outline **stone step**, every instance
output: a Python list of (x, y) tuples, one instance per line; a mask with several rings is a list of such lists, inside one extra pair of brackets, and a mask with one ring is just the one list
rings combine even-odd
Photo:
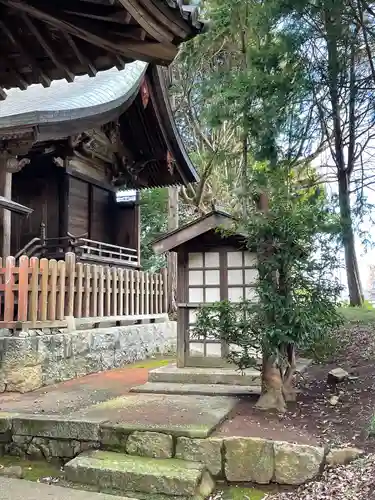
[(149, 372), (148, 381), (151, 382), (185, 384), (207, 384), (211, 385), (215, 384), (226, 385), (251, 386), (259, 386), (260, 378), (260, 372), (255, 369), (247, 369), (242, 373), (234, 368), (203, 368), (189, 367), (179, 368), (174, 364), (152, 370)]
[(261, 393), (261, 386), (247, 386), (223, 384), (193, 384), (173, 383), (151, 382), (146, 383), (132, 388), (130, 392), (141, 393), (168, 394), (177, 394), (181, 395), (188, 394), (193, 395), (222, 396), (242, 396), (252, 394), (257, 395)]
[[(149, 371), (148, 382), (168, 384), (210, 385), (245, 386), (248, 393), (247, 388), (253, 386), (257, 388), (260, 386), (260, 371), (254, 368), (248, 368), (242, 372), (235, 368), (215, 368), (209, 367), (205, 368), (191, 367), (178, 368), (175, 364), (172, 364)], [(304, 372), (313, 360), (302, 358), (296, 359), (296, 371), (300, 373)], [(206, 392), (199, 392), (196, 394), (211, 394), (210, 389)], [(218, 390), (217, 394), (228, 394), (227, 392)], [(176, 391), (177, 394), (182, 392)]]
[(137, 497), (137, 492), (143, 494), (162, 495), (192, 498), (205, 498), (210, 495), (214, 488), (215, 484), (210, 474), (203, 464), (176, 459), (158, 459), (127, 455), (119, 453), (96, 450), (79, 455), (65, 465), (65, 474), (68, 481), (97, 487), (101, 491), (108, 491), (113, 490), (131, 497)]

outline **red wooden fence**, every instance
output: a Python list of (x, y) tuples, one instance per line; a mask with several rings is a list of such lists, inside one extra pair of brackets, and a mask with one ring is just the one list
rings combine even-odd
[(46, 326), (55, 324), (62, 321), (67, 317), (83, 318), (146, 315), (153, 315), (167, 312), (166, 292), (167, 288), (166, 269), (159, 273), (150, 273), (136, 270), (76, 263), (74, 253), (67, 253), (65, 261), (60, 261), (21, 256), (17, 265), (14, 257), (7, 257), (4, 262), (0, 258), (0, 286), (1, 308), (0, 327), (15, 327), (20, 323), (28, 323), (32, 326), (42, 323)]

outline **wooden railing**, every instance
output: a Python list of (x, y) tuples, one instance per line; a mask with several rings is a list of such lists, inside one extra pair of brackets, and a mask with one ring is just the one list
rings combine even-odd
[(124, 264), (138, 266), (139, 264), (138, 254), (136, 250), (102, 242), (84, 238), (77, 238), (76, 241), (77, 252), (83, 261), (90, 261), (100, 262), (106, 264), (112, 264), (114, 263), (119, 265)]
[(27, 255), (28, 257), (49, 258), (63, 258), (66, 252), (74, 252), (79, 260), (83, 262), (123, 267), (139, 267), (139, 258), (137, 250), (106, 243), (89, 239), (84, 236), (75, 236), (69, 233), (66, 237), (50, 238), (43, 237), (43, 227), (41, 231), (42, 236), (34, 238), (27, 243), (20, 251), (15, 254), (15, 258), (19, 259), (21, 255)]
[(166, 269), (159, 273), (149, 273), (136, 270), (77, 263), (75, 253), (67, 253), (65, 260), (59, 260), (21, 256), (17, 265), (14, 257), (8, 257), (4, 262), (0, 261), (0, 291), (1, 305), (0, 328), (14, 328), (52, 326), (66, 326), (72, 318), (93, 318), (93, 322), (99, 322), (101, 318), (112, 317), (116, 318), (139, 317), (167, 313), (167, 282)]

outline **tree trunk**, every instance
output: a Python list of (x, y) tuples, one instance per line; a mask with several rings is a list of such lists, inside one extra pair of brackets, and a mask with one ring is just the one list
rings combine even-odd
[(351, 214), (349, 187), (348, 178), (346, 172), (339, 172), (339, 194), (340, 218), (345, 258), (346, 270), (350, 304), (352, 306), (361, 306), (363, 302), (363, 296), (359, 273), (355, 245), (353, 226)]
[[(177, 309), (176, 299), (177, 287), (177, 255), (174, 251), (167, 254), (168, 283), (168, 313), (175, 313)], [(178, 201), (179, 191), (178, 187), (168, 187), (168, 232), (172, 231), (178, 228)]]
[(283, 393), (283, 383), (280, 370), (275, 360), (263, 353), (262, 374), (262, 392), (260, 397), (256, 404), (257, 409), (266, 410), (275, 409), (280, 412), (284, 412), (286, 409), (285, 401)]

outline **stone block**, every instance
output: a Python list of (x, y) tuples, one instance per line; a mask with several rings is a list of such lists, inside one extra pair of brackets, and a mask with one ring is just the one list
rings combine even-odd
[(324, 458), (324, 449), (322, 448), (306, 445), (295, 444), (284, 442), (274, 442), (275, 464), (275, 481), (280, 484), (295, 485), (300, 485), (312, 479), (318, 475), (322, 466)]
[(224, 440), (225, 466), (225, 474), (228, 481), (237, 482), (252, 482), (260, 484), (267, 484), (272, 480), (274, 472), (274, 457), (273, 442), (264, 439), (247, 437), (235, 437)]
[(74, 357), (86, 355), (90, 351), (91, 341), (91, 331), (83, 331), (72, 334), (72, 348)]
[(159, 458), (171, 458), (173, 455), (173, 439), (171, 435), (162, 433), (145, 431), (145, 432), (136, 431), (129, 435), (126, 444), (126, 452), (131, 455), (135, 455), (144, 457)]
[(6, 433), (6, 432), (11, 430), (12, 424), (12, 414), (5, 412), (0, 412), (0, 433)]
[(334, 384), (342, 382), (348, 378), (349, 377), (349, 373), (343, 369), (339, 367), (332, 369), (328, 374), (327, 378), (327, 382), (331, 384)]
[(22, 361), (20, 358), (18, 366), (7, 366), (7, 362), (3, 364), (0, 376), (0, 380), (4, 383), (7, 391), (24, 393), (32, 391), (42, 387), (43, 383), (42, 378), (42, 366), (39, 364), (32, 366), (22, 366)]
[(181, 459), (194, 462), (199, 462), (205, 465), (209, 471), (214, 476), (220, 476), (222, 472), (222, 453), (223, 439), (219, 438), (195, 439), (184, 437), (179, 437), (177, 441), (175, 458)]
[(101, 426), (100, 431), (100, 441), (102, 445), (106, 448), (110, 449), (123, 450), (125, 451), (126, 447), (126, 442), (128, 438), (129, 432), (128, 432), (122, 428), (117, 426), (113, 427), (108, 425), (109, 426)]
[(82, 420), (65, 418), (61, 417), (57, 418), (49, 417), (33, 417), (15, 417), (13, 420), (13, 430), (14, 434), (26, 436), (43, 437), (62, 439), (73, 439), (85, 441), (99, 441), (99, 431), (100, 421), (86, 419)]
[(365, 454), (363, 450), (351, 447), (346, 448), (332, 448), (326, 457), (326, 463), (328, 466), (332, 466), (345, 465)]

